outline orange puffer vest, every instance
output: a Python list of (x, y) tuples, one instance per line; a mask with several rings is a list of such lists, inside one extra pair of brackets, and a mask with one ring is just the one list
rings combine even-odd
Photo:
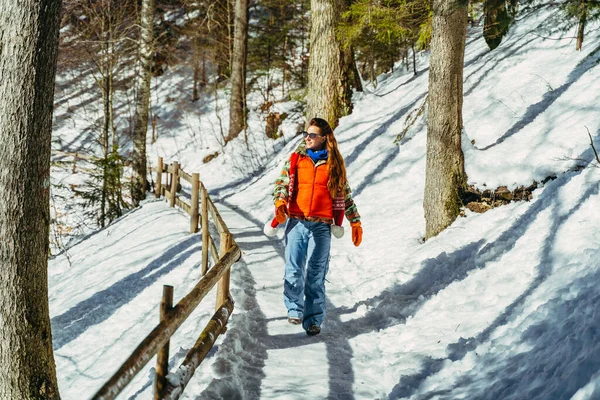
[(291, 217), (296, 216), (303, 219), (317, 218), (329, 220), (333, 220), (333, 200), (330, 194), (327, 186), (329, 179), (329, 169), (327, 163), (321, 163), (317, 167), (309, 156), (301, 155), (298, 158), (295, 175), (295, 188), (292, 197), (289, 202), (289, 212)]

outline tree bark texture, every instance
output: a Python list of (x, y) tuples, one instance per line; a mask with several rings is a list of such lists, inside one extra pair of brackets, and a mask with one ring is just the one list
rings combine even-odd
[(460, 196), (466, 183), (466, 176), (464, 168), (464, 158), (461, 146), (463, 90), (463, 70), (467, 20), (467, 2), (463, 0), (434, 0), (433, 5), (432, 35), (429, 80), (429, 98), (428, 103), (426, 180), (424, 198), (424, 208), (426, 223), (426, 239), (436, 235), (452, 223), (458, 215), (461, 204)]
[(584, 10), (580, 16), (577, 31), (576, 51), (580, 51), (581, 50), (583, 41), (584, 39), (584, 34), (587, 17), (587, 11)]
[(308, 86), (306, 117), (309, 120), (315, 117), (325, 118), (334, 129), (338, 124), (339, 118), (350, 113), (349, 100), (351, 95), (350, 88), (350, 80), (344, 69), (351, 67), (344, 62), (340, 44), (336, 37), (335, 30), (345, 9), (345, 0), (311, 0), (310, 59), (309, 57)]
[(231, 88), (229, 128), (227, 141), (231, 141), (238, 136), (240, 132), (246, 128), (246, 66), (247, 48), (248, 26), (248, 0), (235, 0), (234, 38), (231, 69)]
[(50, 151), (52, 118), (61, 0), (0, 0), (0, 146), (0, 236), (0, 381), (0, 399), (59, 399), (53, 354), (48, 302), (47, 263), (49, 244), (49, 225)]
[(153, 32), (155, 8), (155, 0), (143, 0), (142, 4), (141, 17), (140, 66), (137, 79), (137, 91), (136, 108), (134, 120), (134, 144), (132, 164), (133, 168), (132, 201), (134, 206), (139, 205), (139, 202), (145, 198), (146, 184), (146, 144), (151, 86), (152, 72), (153, 36)]

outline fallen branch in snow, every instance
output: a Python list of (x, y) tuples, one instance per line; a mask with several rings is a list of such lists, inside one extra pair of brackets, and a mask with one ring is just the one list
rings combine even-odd
[(595, 167), (600, 167), (600, 158), (594, 145), (592, 137), (590, 132), (586, 125), (585, 127), (586, 129), (589, 137), (590, 139), (590, 143), (595, 155), (595, 158), (598, 163), (598, 166)]
[(403, 140), (407, 133), (410, 128), (414, 125), (417, 120), (423, 113), (427, 104), (428, 96), (427, 95), (420, 106), (414, 109), (406, 116), (403, 130), (396, 137), (393, 143), (397, 146)]

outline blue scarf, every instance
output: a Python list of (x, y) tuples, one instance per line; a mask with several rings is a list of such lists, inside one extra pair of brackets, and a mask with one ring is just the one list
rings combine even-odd
[(320, 160), (327, 160), (328, 156), (328, 150), (324, 149), (316, 151), (310, 150), (312, 149), (307, 149), (307, 153), (311, 158), (315, 164)]

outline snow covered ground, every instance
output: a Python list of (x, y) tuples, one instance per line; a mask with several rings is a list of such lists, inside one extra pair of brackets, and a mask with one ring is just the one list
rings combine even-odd
[[(405, 115), (422, 104), (427, 92), (427, 55), (420, 55), (418, 76), (400, 70), (382, 77), (377, 89), (355, 94), (354, 114), (342, 119), (336, 131), (364, 227), (364, 242), (356, 249), (348, 236), (333, 241), (330, 271), (327, 278), (328, 314), (321, 335), (308, 338), (300, 327), (287, 324), (282, 297), (283, 241), (265, 237), (261, 227), (272, 215), (271, 188), (283, 162), (299, 140), (294, 136), (297, 114), (284, 124), (284, 138), (276, 142), (263, 140), (259, 114), (250, 115), (250, 149), (234, 150), (230, 144), (216, 160), (204, 165), (201, 158), (220, 148), (214, 100), (195, 106), (156, 100), (163, 121), (171, 119), (149, 154), (180, 161), (188, 172), (198, 171), (244, 254), (232, 270), (232, 295), (237, 304), (227, 332), (217, 343), (184, 392), (185, 399), (600, 399), (600, 217), (600, 169), (593, 159), (586, 126), (600, 148), (600, 26), (590, 24), (582, 52), (575, 52), (573, 32), (541, 32), (539, 28), (554, 10), (544, 9), (521, 17), (500, 46), (490, 53), (478, 29), (470, 30), (465, 56), (464, 151), (469, 181), (481, 188), (506, 185), (510, 188), (557, 176), (537, 190), (531, 202), (516, 202), (478, 215), (469, 211), (438, 236), (424, 243), (423, 203), (426, 127), (421, 117), (397, 146), (392, 143), (404, 126)], [(176, 302), (200, 279), (200, 234), (188, 234), (188, 217), (162, 200), (149, 200), (106, 228), (89, 235), (50, 262), (50, 305), (59, 382), (63, 400), (91, 397), (157, 322), (163, 284), (174, 285)], [(171, 371), (175, 370), (214, 311), (214, 295), (209, 296), (171, 340)], [(122, 392), (121, 399), (151, 399), (154, 360)], [(158, 100), (191, 86), (172, 72), (157, 85)], [(60, 124), (54, 136), (77, 134), (69, 124)]]

